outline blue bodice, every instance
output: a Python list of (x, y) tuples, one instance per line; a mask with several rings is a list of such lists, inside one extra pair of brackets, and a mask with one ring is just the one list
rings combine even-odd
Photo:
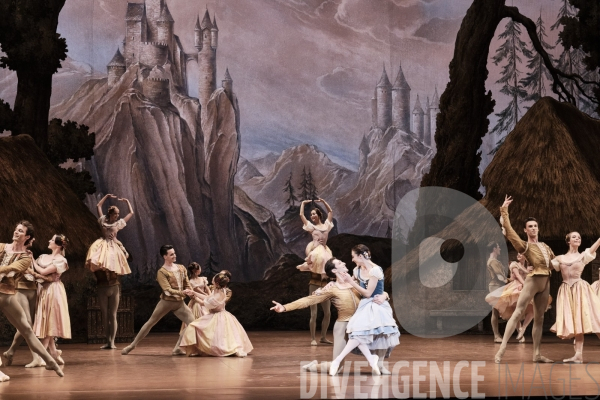
[[(370, 277), (365, 280), (362, 279), (361, 274), (360, 267), (356, 267), (356, 274), (360, 286), (365, 289), (367, 288), (369, 279), (375, 279), (371, 277)], [(377, 285), (375, 289), (371, 295), (371, 298), (377, 295), (385, 293), (384, 292), (384, 279), (380, 279), (379, 281), (378, 279)], [(379, 267), (373, 267), (376, 268), (381, 268)]]

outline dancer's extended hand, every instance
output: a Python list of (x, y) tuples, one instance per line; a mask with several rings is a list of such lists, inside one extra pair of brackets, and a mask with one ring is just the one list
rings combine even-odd
[(352, 277), (346, 272), (340, 272), (339, 275), (338, 280), (342, 283), (349, 283), (352, 281)]
[(506, 194), (504, 202), (502, 206), (503, 207), (507, 207), (511, 204), (513, 200), (511, 196), (507, 195)]
[(275, 301), (272, 301), (273, 304), (275, 304), (275, 306), (270, 308), (270, 310), (280, 313), (281, 313), (286, 311), (285, 307), (281, 304)]
[(373, 301), (375, 303), (380, 305), (384, 303), (387, 299), (385, 295), (382, 294), (374, 296)]

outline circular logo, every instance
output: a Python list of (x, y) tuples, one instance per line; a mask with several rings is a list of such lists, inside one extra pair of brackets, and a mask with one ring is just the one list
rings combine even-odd
[[(490, 254), (497, 244), (501, 247), (498, 260), (506, 269), (508, 257), (506, 243), (499, 224), (487, 209), (472, 197), (456, 190), (439, 187), (425, 187), (410, 191), (399, 202), (395, 212), (393, 228), (392, 259), (392, 293), (394, 309), (401, 326), (411, 334), (422, 337), (441, 338), (463, 333), (477, 326), (492, 311), (485, 298), (492, 286), (487, 286), (491, 276), (487, 266)], [(507, 275), (504, 268), (499, 278), (503, 278)]]

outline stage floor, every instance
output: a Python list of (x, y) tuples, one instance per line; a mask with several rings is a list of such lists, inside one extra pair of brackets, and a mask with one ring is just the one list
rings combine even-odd
[[(129, 356), (122, 356), (119, 350), (107, 351), (99, 350), (100, 345), (62, 344), (65, 377), (61, 378), (43, 368), (27, 369), (23, 367), (31, 357), (26, 347), (20, 347), (11, 367), (0, 367), (12, 380), (0, 384), (0, 399), (42, 398), (47, 399), (139, 399), (192, 398), (245, 399), (414, 397), (420, 394), (427, 397), (501, 396), (544, 395), (548, 396), (577, 395), (600, 396), (600, 339), (587, 335), (583, 353), (585, 365), (553, 364), (533, 364), (531, 338), (524, 344), (510, 342), (502, 364), (495, 365), (493, 358), (498, 346), (492, 342), (492, 336), (463, 335), (445, 339), (423, 339), (408, 335), (402, 335), (400, 345), (387, 360), (392, 376), (373, 377), (362, 356), (351, 355), (346, 359), (353, 362), (350, 373), (333, 377), (301, 372), (300, 365), (312, 360), (330, 361), (332, 349), (330, 345), (310, 346), (309, 332), (248, 332), (255, 349), (247, 358), (173, 357), (169, 354), (177, 338), (176, 334), (150, 334)], [(562, 341), (552, 336), (544, 336), (542, 349), (544, 355), (556, 361), (573, 355), (572, 341)], [(354, 375), (355, 361), (363, 362), (362, 373)], [(118, 344), (120, 350), (126, 344)]]

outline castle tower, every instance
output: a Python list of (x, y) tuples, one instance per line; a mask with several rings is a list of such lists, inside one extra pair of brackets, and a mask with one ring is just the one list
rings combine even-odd
[(195, 46), (198, 52), (202, 49), (202, 30), (200, 26), (200, 21), (198, 16), (194, 31), (194, 40)]
[(218, 42), (218, 29), (216, 19), (216, 13), (213, 18), (213, 25), (211, 29), (211, 48), (212, 46), (215, 50), (217, 48)]
[(139, 61), (140, 43), (147, 40), (146, 32), (147, 30), (144, 4), (140, 3), (128, 3), (125, 21), (126, 19), (126, 34), (124, 44), (124, 56), (126, 63), (126, 68)]
[(118, 48), (116, 52), (111, 61), (107, 64), (108, 82), (108, 87), (113, 87), (119, 80), (126, 70), (126, 63), (125, 59)]
[(157, 28), (157, 34), (156, 41), (161, 42), (167, 42), (169, 49), (173, 49), (174, 25), (174, 20), (172, 17), (167, 5), (166, 6), (166, 2), (163, 7), (160, 15), (156, 22)]
[(164, 6), (164, 0), (145, 0), (145, 7), (147, 23), (147, 41), (158, 41), (159, 34), (158, 29), (158, 21), (161, 16)]
[(413, 129), (416, 140), (417, 138), (421, 142), (423, 142), (424, 136), (424, 112), (420, 103), (419, 96), (417, 95), (415, 106), (413, 110)]
[(439, 111), (439, 98), (437, 90), (437, 86), (436, 85), (435, 90), (430, 107), (430, 116), (431, 142), (431, 146), (435, 151), (436, 147), (435, 139), (435, 134), (437, 126), (436, 122)]
[(168, 43), (164, 42), (140, 42), (140, 53), (139, 62), (146, 66), (153, 67), (158, 65), (162, 66), (167, 62), (168, 58)]
[(216, 89), (216, 30), (215, 33), (215, 47), (212, 46), (213, 42), (213, 23), (211, 22), (208, 10), (207, 9), (200, 25), (200, 43), (196, 43), (196, 48), (201, 42), (201, 47), (198, 54), (198, 66), (199, 70), (198, 85), (198, 94), (201, 106), (204, 111), (212, 94)]
[(233, 81), (229, 73), (228, 69), (227, 67), (224, 78), (222, 81), (222, 86), (229, 97), (231, 97), (233, 92), (232, 89)]
[(410, 93), (411, 89), (403, 73), (401, 66), (400, 65), (397, 76), (392, 89), (392, 121), (394, 126), (405, 132), (410, 133)]
[(426, 102), (424, 120), (424, 141), (423, 143), (428, 146), (431, 146), (431, 114), (429, 98), (427, 95)]
[(373, 96), (371, 100), (372, 122), (372, 127), (375, 128), (377, 127), (377, 89), (375, 85)]
[(392, 86), (388, 78), (384, 64), (382, 75), (377, 85), (376, 92), (377, 90), (377, 125), (380, 129), (385, 130), (392, 124)]
[(150, 72), (147, 78), (142, 81), (142, 90), (145, 97), (146, 97), (154, 103), (161, 106), (167, 106), (170, 102), (170, 90), (169, 79), (165, 79), (161, 70), (155, 66)]

